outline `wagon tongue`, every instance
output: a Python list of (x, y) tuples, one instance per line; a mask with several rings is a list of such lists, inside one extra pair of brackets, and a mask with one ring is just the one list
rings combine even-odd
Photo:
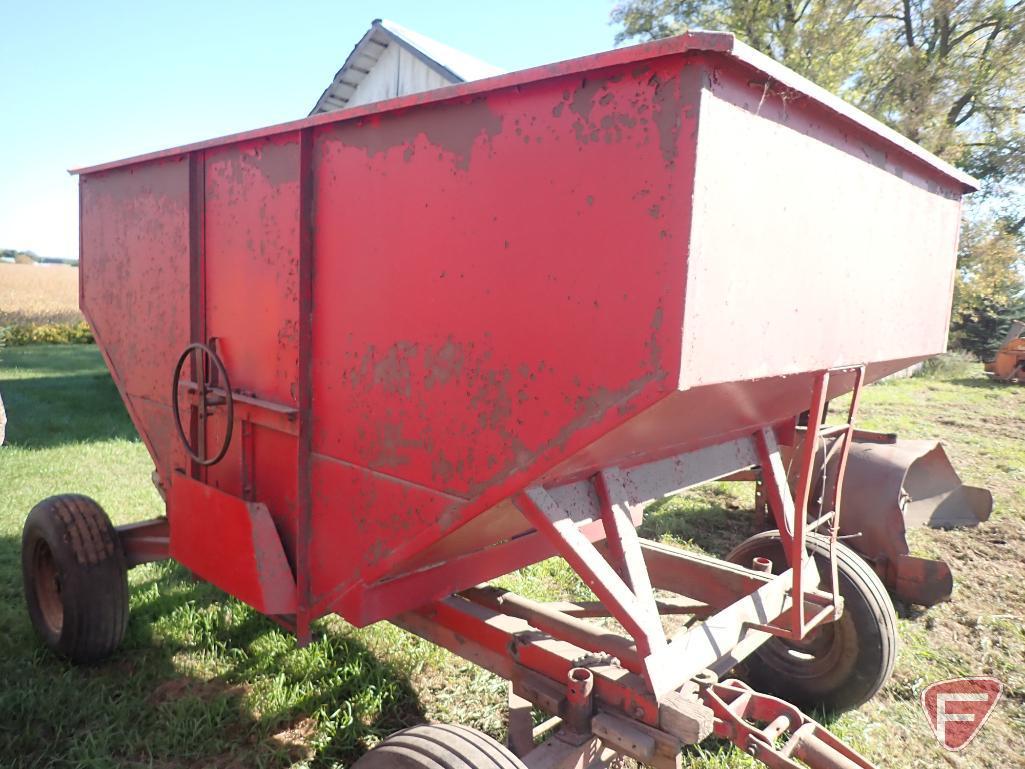
[(714, 735), (729, 740), (750, 755), (773, 769), (875, 769), (874, 765), (823, 727), (796, 708), (780, 699), (756, 692), (739, 680), (731, 679), (704, 687), (701, 691), (702, 700), (713, 712), (715, 718)]

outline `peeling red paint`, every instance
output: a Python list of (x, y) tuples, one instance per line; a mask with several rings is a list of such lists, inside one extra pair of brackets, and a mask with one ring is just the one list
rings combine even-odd
[[(724, 141), (713, 126), (702, 140), (703, 104), (729, 104), (729, 113), (758, 119), (775, 142), (801, 135), (838, 159), (932, 197), (929, 210), (944, 221), (963, 184), (849, 119), (840, 127), (836, 109), (773, 87), (758, 88), (753, 66), (725, 53), (726, 38), (711, 36), (699, 50), (668, 42), (476, 86), (470, 86), (194, 147), (179, 157), (156, 157), (97, 171), (82, 178), (82, 301), (123, 396), (165, 483), (179, 470), (218, 492), (264, 504), (297, 583), (306, 620), (342, 594), (358, 620), (363, 588), (397, 572), (443, 541), (453, 555), (494, 544), (524, 524), (504, 503), (527, 486), (713, 439), (791, 406), (789, 383), (747, 389), (728, 344), (699, 348), (726, 323), (743, 324), (766, 299), (735, 276), (763, 269), (758, 288), (789, 296), (796, 281), (773, 278), (794, 265), (772, 245), (782, 237), (767, 220), (765, 242), (743, 243), (735, 217), (758, 214), (758, 206), (703, 205), (704, 196), (751, 171), (696, 170), (700, 142)], [(187, 466), (170, 424), (170, 371), (184, 345), (213, 337), (238, 395), (278, 417), (246, 423), (223, 461), (203, 473)], [(760, 348), (759, 360), (791, 374), (825, 361), (806, 353), (818, 343), (810, 337), (796, 349), (783, 340)], [(182, 503), (169, 517), (200, 527), (205, 510)], [(223, 409), (210, 414), (211, 434), (224, 434)], [(790, 322), (790, 306), (773, 313), (767, 328)], [(905, 347), (939, 329), (936, 323), (902, 340)], [(712, 223), (728, 234), (710, 245), (704, 240)], [(808, 206), (806, 189), (787, 192)], [(691, 236), (695, 212), (705, 229)], [(828, 313), (819, 324), (836, 332)], [(176, 544), (187, 561), (189, 541)]]
[(346, 146), (364, 149), (369, 158), (399, 148), (403, 150), (403, 160), (409, 162), (414, 156), (417, 139), (422, 136), (430, 147), (437, 148), (452, 159), (456, 167), (464, 171), (468, 171), (475, 146), (478, 142), (488, 143), (502, 131), (502, 116), (494, 113), (485, 99), (473, 99), (459, 104), (459, 120), (452, 120), (450, 105), (428, 106), (417, 111), (415, 121), (404, 119), (402, 113), (368, 118), (353, 124), (346, 124), (340, 127), (335, 138)]

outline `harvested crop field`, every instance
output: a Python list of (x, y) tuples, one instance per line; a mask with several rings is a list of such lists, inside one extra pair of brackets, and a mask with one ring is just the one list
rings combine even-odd
[(62, 265), (0, 264), (0, 327), (18, 324), (34, 325), (64, 323), (76, 323), (84, 319), (78, 308), (78, 268)]

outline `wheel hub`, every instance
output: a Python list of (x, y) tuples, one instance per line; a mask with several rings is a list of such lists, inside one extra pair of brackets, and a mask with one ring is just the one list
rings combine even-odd
[(62, 589), (59, 572), (52, 552), (47, 544), (43, 541), (37, 541), (33, 555), (33, 567), (35, 574), (34, 582), (38, 604), (43, 619), (52, 632), (59, 635), (63, 626), (63, 612)]

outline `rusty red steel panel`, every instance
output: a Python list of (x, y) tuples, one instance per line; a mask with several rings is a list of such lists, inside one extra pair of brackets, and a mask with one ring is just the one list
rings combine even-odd
[(186, 158), (171, 158), (112, 174), (82, 176), (80, 180), (80, 284), (80, 303), (133, 421), (154, 460), (161, 478), (168, 478), (174, 467), (182, 466), (186, 456), (174, 433), (169, 395), (168, 360), (189, 341), (189, 273), (186, 259), (189, 234), (189, 165)]
[[(299, 141), (296, 133), (206, 150), (204, 157), (204, 336), (216, 338), (217, 350), (230, 375), (232, 387), (285, 407), (298, 408), (299, 198)], [(254, 425), (250, 498), (267, 504), (289, 555), (295, 554), (297, 531), (297, 457), (294, 437)], [(207, 482), (235, 496), (244, 496), (241, 457), (242, 441), (235, 440), (225, 460), (207, 469)], [(223, 411), (214, 413), (208, 436), (208, 449), (212, 454), (223, 431)]]
[[(529, 486), (566, 481), (723, 442), (804, 411), (814, 371), (864, 363), (868, 382), (943, 350), (953, 276), (961, 198), (972, 180), (725, 34), (693, 34), (82, 170), (82, 305), (166, 489), (194, 479), (214, 490), (211, 503), (229, 518), (245, 503), (265, 505), (293, 574), (298, 627), (332, 609), (360, 624), (473, 584), (486, 568), (481, 552), (529, 533), (531, 526), (508, 500)], [(170, 372), (187, 343), (212, 341), (245, 405), (226, 458), (208, 469), (189, 466), (171, 424)], [(191, 493), (168, 495), (173, 549), (187, 563), (209, 549), (216, 515)], [(393, 608), (377, 583), (452, 560), (453, 570), (409, 585)], [(551, 554), (540, 547), (505, 547), (500, 563), (509, 570)], [(224, 430), (224, 410), (213, 406), (209, 419), (208, 452)], [(209, 562), (210, 580), (226, 585), (228, 565)], [(853, 379), (831, 379), (830, 396), (851, 390)], [(251, 416), (273, 406), (274, 420)]]
[(267, 506), (261, 503), (251, 503), (183, 475), (175, 474), (168, 497), (170, 538), (170, 555), (199, 576), (266, 614), (281, 615), (294, 613), (296, 608), (295, 584), (291, 570)]

